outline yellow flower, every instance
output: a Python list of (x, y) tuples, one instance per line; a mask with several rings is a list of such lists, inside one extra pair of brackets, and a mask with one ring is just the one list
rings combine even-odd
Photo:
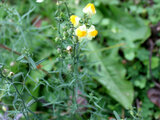
[(78, 37), (80, 41), (81, 40), (86, 37), (87, 33), (86, 26), (85, 25), (81, 25), (83, 26), (79, 26), (75, 31), (75, 33)]
[(94, 4), (91, 3), (87, 4), (87, 5), (83, 10), (83, 12), (90, 16), (91, 16), (95, 14), (96, 14), (96, 10)]
[(91, 25), (91, 26), (87, 31), (87, 37), (89, 40), (93, 40), (91, 39), (95, 37), (96, 35), (97, 37), (98, 32), (95, 28), (95, 26)]
[(78, 16), (74, 15), (73, 14), (70, 18), (71, 23), (75, 26), (74, 27), (78, 26), (79, 24), (79, 22), (80, 18)]

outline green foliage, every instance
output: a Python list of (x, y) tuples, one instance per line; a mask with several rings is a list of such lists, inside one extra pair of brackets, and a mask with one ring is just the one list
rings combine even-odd
[(132, 107), (133, 97), (133, 88), (131, 84), (131, 83), (128, 82), (124, 80), (124, 79), (126, 72), (124, 68), (120, 63), (119, 65), (119, 58), (117, 57), (115, 57), (117, 53), (117, 50), (109, 51), (111, 52), (107, 55), (108, 57), (104, 59), (105, 53), (104, 55), (100, 53), (102, 52), (97, 51), (102, 47), (97, 47), (97, 44), (95, 43), (90, 42), (89, 44), (88, 42), (88, 47), (89, 47), (91, 51), (93, 51), (90, 55), (90, 59), (94, 64), (96, 68), (98, 75), (96, 79), (107, 89), (107, 93), (110, 95), (119, 102), (127, 109), (131, 108)]
[[(159, 27), (157, 26), (160, 20), (160, 1), (158, 0), (149, 0), (71, 0), (65, 0), (59, 1), (58, 7), (55, 1), (51, 0), (46, 0), (40, 4), (32, 0), (26, 1), (1, 0), (0, 3), (0, 119), (4, 119), (7, 115), (7, 120), (14, 119), (19, 115), (24, 119), (28, 120), (39, 119), (46, 120), (50, 119), (65, 120), (84, 120), (82, 119), (99, 120), (114, 119), (121, 120), (147, 120), (160, 119), (160, 113), (159, 108), (150, 101), (147, 95), (147, 90), (155, 86), (154, 80), (159, 84), (160, 72), (160, 52)], [(98, 30), (98, 36), (92, 41), (84, 41), (78, 44), (74, 35), (74, 30), (72, 25), (69, 20), (70, 15), (73, 13), (84, 19), (81, 22), (85, 23), (82, 10), (88, 2), (93, 2), (96, 7), (97, 14), (87, 21), (87, 26), (91, 25), (91, 23), (95, 24)], [(72, 47), (71, 51), (66, 51), (67, 45)], [(80, 104), (77, 104), (76, 98), (80, 99)], [(149, 40), (154, 43), (152, 47)], [(132, 106), (137, 107), (137, 109), (133, 109)]]
[[(133, 17), (127, 13), (122, 9), (119, 8), (115, 6), (110, 6), (109, 10), (105, 10), (107, 11), (106, 13), (110, 19), (109, 29), (108, 30), (104, 30), (102, 34), (107, 37), (115, 40), (114, 44), (115, 43), (124, 43), (125, 45), (123, 49), (125, 57), (128, 60), (133, 60), (135, 57), (135, 53), (139, 47), (150, 35), (150, 30), (148, 26), (144, 24), (144, 20), (138, 17)], [(121, 17), (122, 16), (124, 17)]]

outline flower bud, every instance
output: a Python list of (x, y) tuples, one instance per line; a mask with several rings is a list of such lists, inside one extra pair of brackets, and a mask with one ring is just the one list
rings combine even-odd
[(60, 53), (61, 51), (61, 49), (59, 48), (57, 48), (57, 52)]
[(14, 75), (14, 73), (13, 72), (9, 72), (8, 77), (10, 77)]
[(5, 77), (6, 76), (9, 74), (9, 70), (7, 69), (3, 69), (2, 73)]
[(63, 36), (63, 40), (67, 39), (66, 38), (66, 36)]
[(2, 106), (2, 109), (5, 113), (7, 111), (7, 107), (6, 106)]
[(58, 38), (57, 36), (55, 39), (56, 42), (60, 40), (59, 36)]
[(67, 46), (66, 50), (70, 52), (71, 52), (72, 48), (71, 46)]
[(58, 6), (62, 4), (62, 1), (57, 1), (56, 5)]
[(68, 69), (69, 70), (71, 71), (72, 65), (70, 64), (69, 63), (67, 67)]
[(12, 61), (10, 64), (11, 67), (15, 65), (15, 62)]
[(63, 32), (63, 36), (67, 37), (68, 35), (68, 33), (67, 32)]

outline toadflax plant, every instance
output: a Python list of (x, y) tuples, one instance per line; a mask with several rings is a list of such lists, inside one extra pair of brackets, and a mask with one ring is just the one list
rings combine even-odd
[[(85, 68), (85, 62), (84, 64), (85, 57), (82, 53), (88, 41), (91, 40), (97, 36), (98, 32), (95, 28), (95, 27), (91, 22), (91, 18), (96, 12), (94, 4), (90, 3), (83, 8), (84, 15), (80, 17), (75, 15), (72, 15), (69, 10), (67, 5), (66, 2), (58, 2), (57, 5), (58, 7), (56, 13), (56, 19), (58, 23), (57, 28), (58, 33), (58, 37), (56, 37), (57, 46), (57, 50), (59, 54), (57, 59), (59, 66), (57, 69), (59, 76), (58, 81), (59, 79), (58, 89), (55, 91), (64, 91), (66, 92), (62, 94), (66, 94), (70, 96), (69, 97), (63, 98), (68, 100), (62, 100), (66, 102), (64, 103), (66, 107), (65, 109), (64, 105), (61, 109), (64, 109), (60, 111), (60, 106), (57, 105), (55, 108), (57, 113), (62, 113), (66, 110), (65, 115), (69, 115), (73, 114), (72, 118), (76, 119), (75, 115), (81, 116), (85, 114), (84, 113), (93, 111), (87, 111), (90, 109), (97, 109), (92, 106), (91, 106), (87, 100), (87, 97), (91, 97), (85, 92), (85, 85), (86, 79), (90, 79), (90, 77), (86, 74), (88, 74), (86, 69)], [(63, 12), (62, 12), (64, 5), (67, 11), (67, 16), (65, 16)]]

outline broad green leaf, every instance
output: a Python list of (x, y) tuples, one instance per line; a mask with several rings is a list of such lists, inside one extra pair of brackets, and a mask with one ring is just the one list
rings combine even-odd
[(145, 77), (141, 76), (137, 77), (134, 81), (134, 84), (135, 86), (141, 88), (139, 89), (144, 89), (146, 87), (146, 83), (147, 81)]
[(160, 46), (160, 40), (159, 38), (156, 42), (156, 45), (159, 46)]
[[(157, 57), (152, 57), (151, 62), (152, 60), (151, 67), (153, 69), (154, 69), (158, 67), (159, 65), (159, 58)], [(144, 63), (145, 65), (149, 67), (149, 60), (145, 60)]]
[(115, 48), (114, 49), (110, 54), (106, 56), (102, 55), (102, 53), (98, 51), (99, 47), (97, 46), (99, 45), (92, 42), (89, 42), (88, 45), (89, 49), (95, 52), (91, 52), (90, 56), (89, 54), (90, 61), (95, 63), (94, 65), (96, 68), (96, 72), (97, 72), (99, 76), (96, 77), (97, 81), (101, 83), (107, 90), (106, 92), (112, 97), (116, 100), (123, 106), (127, 109), (132, 107), (133, 97), (133, 89), (132, 84), (128, 81), (125, 80), (125, 76), (126, 72), (124, 68), (118, 60), (117, 50), (119, 49)]
[(102, 3), (106, 5), (114, 5), (112, 4), (116, 5), (120, 3), (119, 0), (101, 0)]
[(131, 50), (127, 50), (129, 51), (124, 51), (126, 59), (131, 60), (133, 60), (135, 56), (134, 52)]
[(119, 30), (119, 32), (114, 36), (113, 37), (126, 40), (128, 42), (138, 41), (143, 42), (148, 38), (150, 34), (150, 30), (148, 26), (146, 25), (145, 24), (144, 20), (143, 20), (138, 17), (133, 17), (127, 13), (125, 12), (121, 9), (114, 6), (110, 6), (111, 14), (110, 19), (111, 17), (111, 19)]
[(139, 48), (137, 52), (137, 55), (136, 55), (139, 60), (143, 62), (146, 61), (150, 60), (149, 59), (149, 51), (147, 49), (143, 48)]
[[(149, 37), (151, 33), (150, 34), (150, 29), (148, 25), (146, 25), (145, 21), (142, 19), (136, 16), (137, 17), (133, 17), (128, 13), (124, 11), (125, 10), (119, 8), (115, 6), (110, 6), (109, 10), (105, 13), (109, 15), (107, 16), (110, 20), (110, 24), (109, 26), (110, 30), (105, 30), (101, 33), (105, 36), (114, 39), (117, 43), (121, 42), (125, 43), (125, 45), (123, 49), (124, 53), (126, 59), (131, 60), (133, 60), (135, 57), (135, 52), (144, 41)], [(128, 52), (129, 51), (131, 52)]]

